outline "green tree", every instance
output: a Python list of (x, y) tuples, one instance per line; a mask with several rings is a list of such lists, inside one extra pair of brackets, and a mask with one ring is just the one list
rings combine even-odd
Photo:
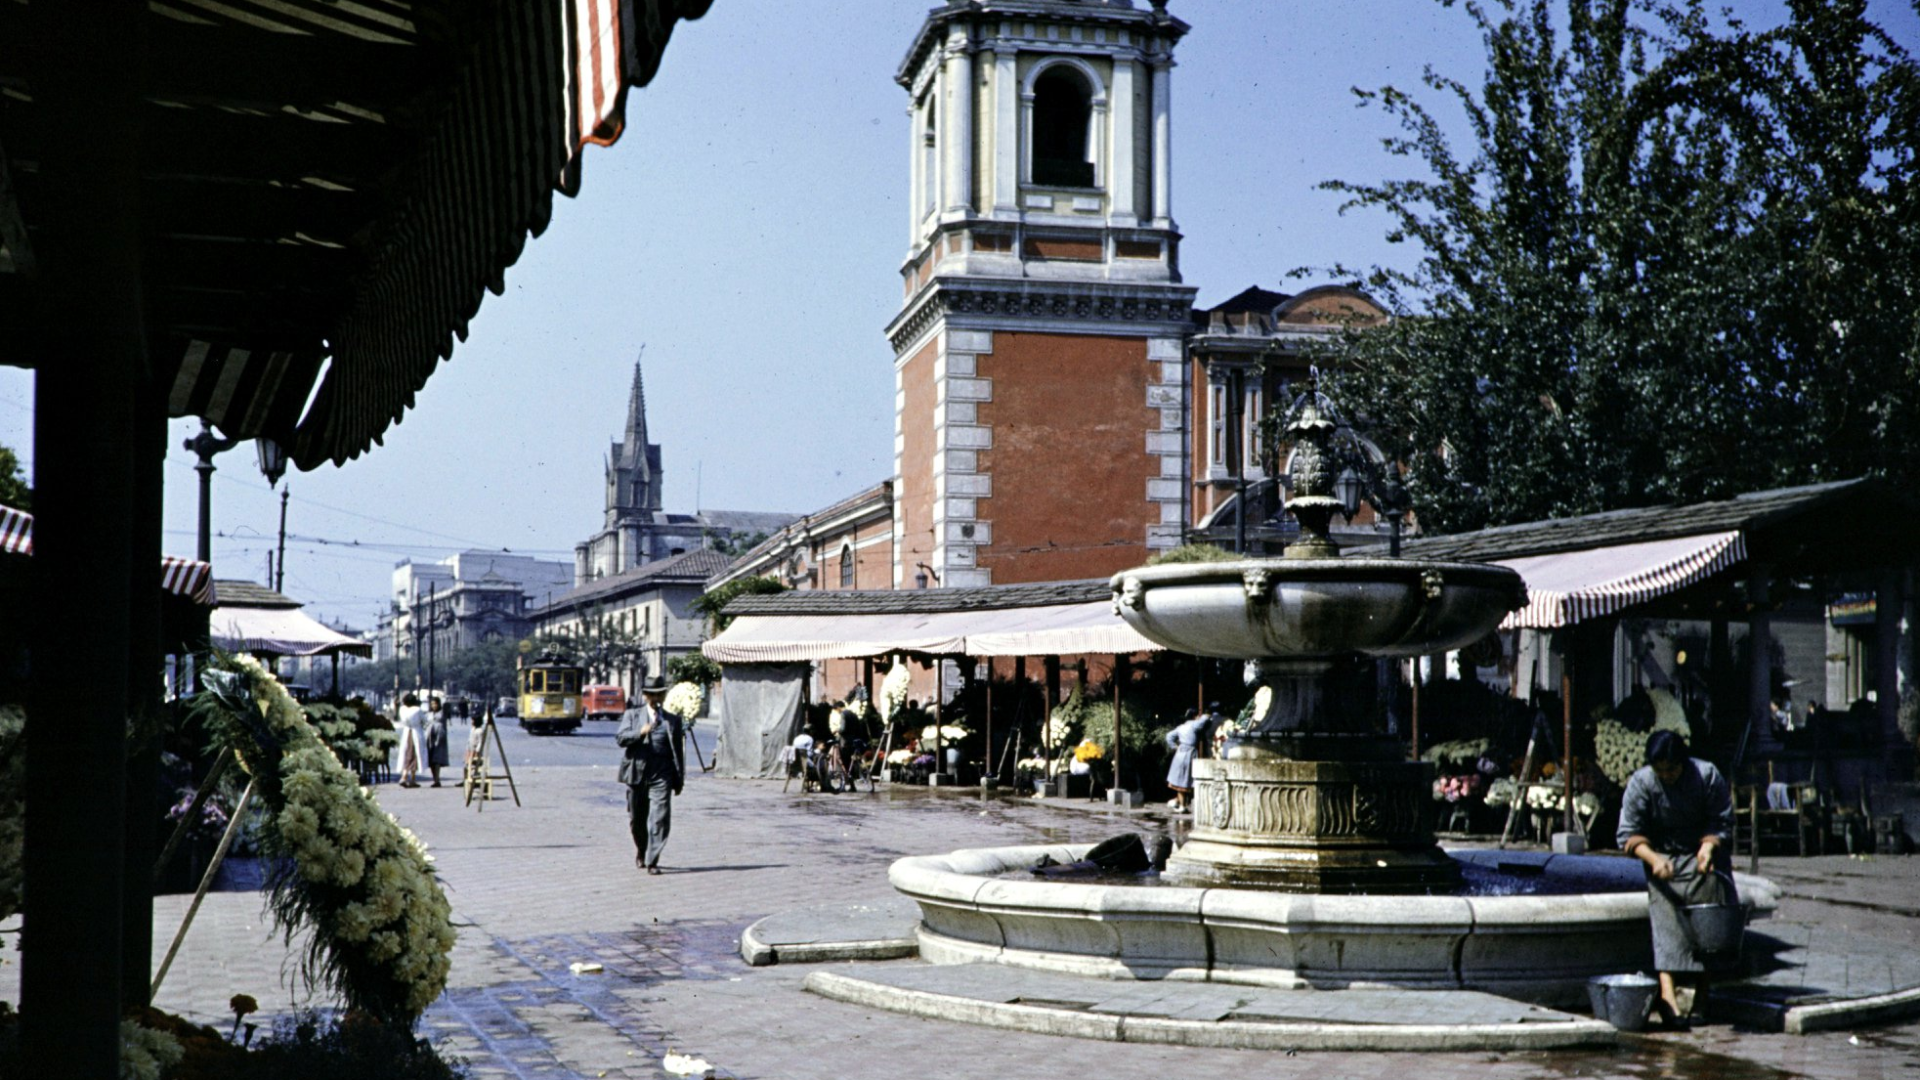
[(704, 593), (689, 604), (691, 610), (708, 617), (712, 635), (723, 631), (731, 621), (731, 617), (722, 614), (723, 609), (736, 598), (745, 595), (775, 594), (787, 591), (789, 587), (772, 576), (751, 576), (736, 579)]
[[(1920, 106), (1913, 61), (1864, 21), (1860, 0), (1793, 0), (1788, 25), (1762, 34), (1708, 17), (1700, 3), (1568, 0), (1561, 13), (1547, 0), (1463, 5), (1482, 33), (1488, 64), (1480, 90), (1429, 71), (1424, 84), (1464, 110), (1472, 142), (1458, 150), (1433, 111), (1396, 88), (1359, 94), (1400, 121), (1389, 151), (1423, 163), (1429, 177), (1372, 184), (1330, 181), (1355, 206), (1386, 210), (1394, 224), (1388, 237), (1422, 249), (1412, 271), (1373, 270), (1367, 284), (1400, 317), (1385, 327), (1346, 334), (1339, 392), (1383, 446), (1407, 464), (1409, 489), (1427, 528), (1447, 531), (1875, 472), (1908, 480), (1920, 475), (1919, 403), (1920, 305), (1916, 305), (1914, 161)], [(1906, 264), (1869, 283), (1890, 264), (1872, 251), (1901, 252)]]
[(0, 445), (0, 504), (24, 511), (31, 511), (32, 494), (29, 483), (15, 451), (4, 445)]

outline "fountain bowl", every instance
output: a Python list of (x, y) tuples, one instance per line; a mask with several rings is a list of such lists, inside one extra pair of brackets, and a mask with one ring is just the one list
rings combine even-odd
[(1110, 580), (1116, 613), (1143, 636), (1178, 651), (1219, 658), (1323, 658), (1359, 653), (1376, 657), (1408, 657), (1460, 648), (1483, 637), (1506, 613), (1525, 603), (1525, 584), (1513, 570), (1486, 564), (1374, 557), (1280, 558), (1139, 567), (1118, 573)]
[[(1113, 979), (1175, 979), (1302, 989), (1379, 988), (1480, 990), (1556, 1007), (1581, 1005), (1591, 976), (1642, 970), (1652, 961), (1646, 891), (1636, 866), (1602, 856), (1555, 856), (1509, 852), (1458, 853), (1483, 865), (1514, 859), (1534, 877), (1559, 872), (1600, 891), (1523, 895), (1307, 895), (1224, 887), (1083, 883), (1009, 876), (1047, 855), (1062, 863), (1084, 857), (1087, 845), (999, 847), (902, 858), (890, 865), (889, 882), (921, 907), (920, 952), (934, 963), (985, 962)], [(1778, 892), (1767, 880), (1740, 875), (1740, 896), (1764, 914)]]

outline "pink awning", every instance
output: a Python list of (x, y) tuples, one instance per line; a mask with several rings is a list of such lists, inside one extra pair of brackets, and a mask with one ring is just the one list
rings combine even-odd
[(1127, 654), (1160, 650), (1160, 646), (1140, 635), (1114, 614), (1109, 599), (1093, 602), (1021, 608), (983, 609), (930, 613), (742, 615), (701, 648), (706, 657), (724, 663), (784, 662), (881, 656), (894, 652), (976, 656), (1034, 656), (1088, 654)]
[(1501, 629), (1527, 628), (1546, 629), (1567, 626), (1589, 619), (1604, 616), (1694, 584), (1746, 558), (1743, 533), (1733, 531), (1503, 560), (1496, 564), (1516, 570), (1527, 584), (1528, 605), (1506, 617)]

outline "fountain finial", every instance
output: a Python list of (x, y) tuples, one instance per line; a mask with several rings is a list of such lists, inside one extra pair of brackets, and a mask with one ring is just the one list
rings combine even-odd
[(1290, 408), (1290, 419), (1284, 430), (1293, 448), (1289, 471), (1291, 492), (1285, 507), (1301, 526), (1301, 538), (1284, 549), (1285, 558), (1337, 558), (1338, 550), (1329, 537), (1330, 518), (1343, 507), (1334, 490), (1338, 471), (1334, 442), (1339, 423), (1332, 401), (1316, 388), (1299, 396)]

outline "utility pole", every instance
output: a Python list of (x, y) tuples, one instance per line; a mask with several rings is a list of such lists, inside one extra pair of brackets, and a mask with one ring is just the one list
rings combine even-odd
[(282, 488), (280, 513), (278, 542), (274, 573), (274, 588), (276, 592), (283, 591), (284, 571), (284, 553), (286, 533), (286, 521), (290, 484)]

